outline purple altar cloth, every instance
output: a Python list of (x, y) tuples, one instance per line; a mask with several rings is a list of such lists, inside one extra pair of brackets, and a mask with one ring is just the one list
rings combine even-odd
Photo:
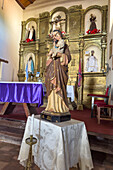
[(42, 105), (43, 105), (43, 94), (44, 96), (43, 88), (42, 84), (34, 83), (26, 82), (28, 83), (16, 82), (18, 83), (14, 82), (10, 83), (3, 82), (1, 83), (0, 84), (0, 101), (3, 102), (8, 102), (25, 103), (38, 103), (38, 107)]

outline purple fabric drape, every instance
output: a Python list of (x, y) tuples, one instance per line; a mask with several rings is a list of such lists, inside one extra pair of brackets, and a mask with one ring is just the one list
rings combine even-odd
[(0, 83), (0, 101), (3, 102), (8, 102), (25, 103), (38, 103), (38, 107), (42, 105), (43, 103), (43, 94), (44, 96), (43, 88), (42, 84), (30, 83)]

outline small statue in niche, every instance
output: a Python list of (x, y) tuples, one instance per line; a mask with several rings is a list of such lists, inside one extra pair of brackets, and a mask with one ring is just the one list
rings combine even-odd
[(89, 28), (91, 31), (95, 29), (97, 29), (95, 21), (96, 21), (96, 15), (95, 17), (92, 13), (90, 16), (91, 16), (90, 19), (91, 25), (90, 23), (90, 28)]
[(27, 36), (25, 41), (27, 42), (34, 41), (36, 40), (35, 35), (35, 29), (33, 25), (30, 30), (30, 27), (27, 31), (26, 29), (26, 34)]
[(98, 66), (97, 59), (94, 55), (94, 50), (91, 51), (91, 55), (87, 60), (86, 67), (86, 71), (89, 72), (97, 72), (98, 70)]
[(88, 34), (92, 34), (99, 33), (100, 32), (100, 28), (98, 31), (95, 21), (96, 23), (96, 15), (95, 17), (92, 13), (90, 16), (90, 21), (91, 23), (89, 29), (86, 33)]
[(25, 72), (26, 70), (26, 80), (25, 81), (27, 82), (29, 77), (31, 77), (31, 79), (33, 79), (34, 69), (34, 63), (32, 57), (33, 56), (30, 56), (27, 62)]

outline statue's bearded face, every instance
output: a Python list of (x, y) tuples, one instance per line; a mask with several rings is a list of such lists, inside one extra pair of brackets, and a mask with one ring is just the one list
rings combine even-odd
[(55, 40), (56, 39), (57, 31), (55, 32), (53, 32), (53, 40)]

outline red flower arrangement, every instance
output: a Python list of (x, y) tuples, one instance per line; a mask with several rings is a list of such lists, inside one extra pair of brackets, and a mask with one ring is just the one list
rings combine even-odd
[[(67, 32), (63, 31), (61, 32), (63, 37), (64, 37), (66, 33)], [(53, 37), (53, 33), (50, 33), (49, 36), (51, 39)]]
[(65, 31), (64, 31), (61, 32), (64, 37), (66, 33)]
[(49, 37), (52, 38), (53, 36), (52, 32), (51, 34), (50, 32)]
[(27, 38), (27, 39), (24, 41), (28, 43), (29, 42), (33, 41), (33, 39), (31, 39), (31, 40)]
[(90, 29), (85, 33), (90, 34), (95, 34), (100, 32), (100, 28), (98, 31), (98, 29), (94, 29), (91, 31)]

